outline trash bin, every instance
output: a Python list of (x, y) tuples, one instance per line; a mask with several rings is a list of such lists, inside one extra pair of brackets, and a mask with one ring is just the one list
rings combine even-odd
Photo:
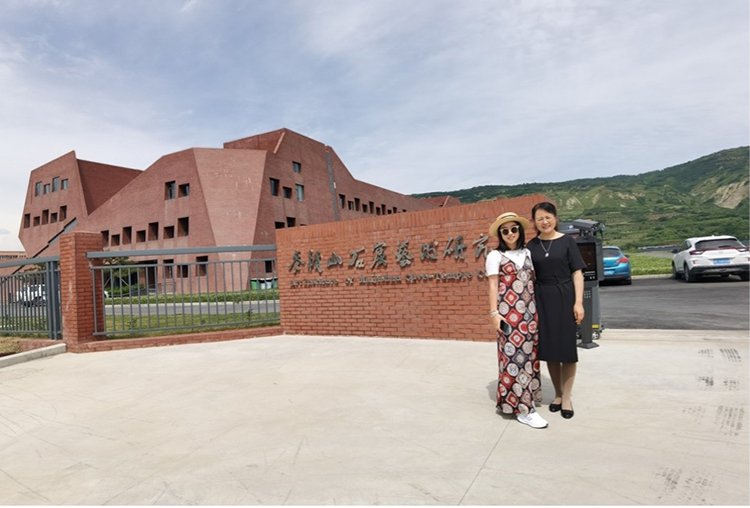
[(250, 288), (253, 290), (260, 290), (273, 289), (278, 287), (277, 278), (257, 278), (250, 280)]

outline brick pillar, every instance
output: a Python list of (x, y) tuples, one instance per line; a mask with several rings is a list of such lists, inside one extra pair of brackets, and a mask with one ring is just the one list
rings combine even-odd
[[(69, 351), (78, 352), (83, 350), (82, 345), (95, 340), (94, 331), (94, 298), (96, 294), (98, 313), (97, 321), (102, 324), (104, 318), (103, 295), (100, 287), (95, 294), (93, 286), (94, 282), (90, 269), (91, 265), (99, 264), (101, 260), (89, 260), (86, 256), (87, 252), (103, 250), (103, 243), (101, 235), (97, 233), (79, 232), (73, 232), (60, 236), (60, 280), (63, 330), (63, 339), (66, 343)], [(97, 281), (98, 286), (102, 283)]]

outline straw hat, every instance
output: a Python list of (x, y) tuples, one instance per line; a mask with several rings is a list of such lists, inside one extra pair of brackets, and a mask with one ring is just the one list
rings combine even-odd
[(530, 229), (530, 224), (527, 219), (524, 218), (513, 212), (506, 212), (497, 217), (495, 221), (490, 225), (489, 230), (489, 236), (498, 238), (498, 231), (501, 226), (506, 223), (511, 222), (515, 222), (519, 224), (526, 230)]

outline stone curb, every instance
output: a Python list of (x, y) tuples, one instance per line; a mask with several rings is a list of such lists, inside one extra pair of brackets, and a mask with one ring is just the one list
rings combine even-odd
[(54, 345), (36, 349), (7, 356), (0, 358), (0, 368), (25, 362), (66, 352), (66, 344), (64, 343)]

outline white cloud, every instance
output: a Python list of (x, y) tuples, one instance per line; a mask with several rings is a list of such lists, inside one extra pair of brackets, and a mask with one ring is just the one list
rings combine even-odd
[(0, 137), (3, 147), (0, 228), (16, 231), (29, 170), (73, 149), (81, 158), (142, 169), (165, 153), (193, 146), (219, 146), (224, 141), (286, 126), (333, 146), (356, 178), (404, 192), (459, 189), (476, 185), (560, 180), (658, 169), (748, 142), (748, 6), (744, 0), (684, 0), (611, 2), (607, 0), (401, 1), (392, 0), (244, 1), (15, 2), (0, 0)]

